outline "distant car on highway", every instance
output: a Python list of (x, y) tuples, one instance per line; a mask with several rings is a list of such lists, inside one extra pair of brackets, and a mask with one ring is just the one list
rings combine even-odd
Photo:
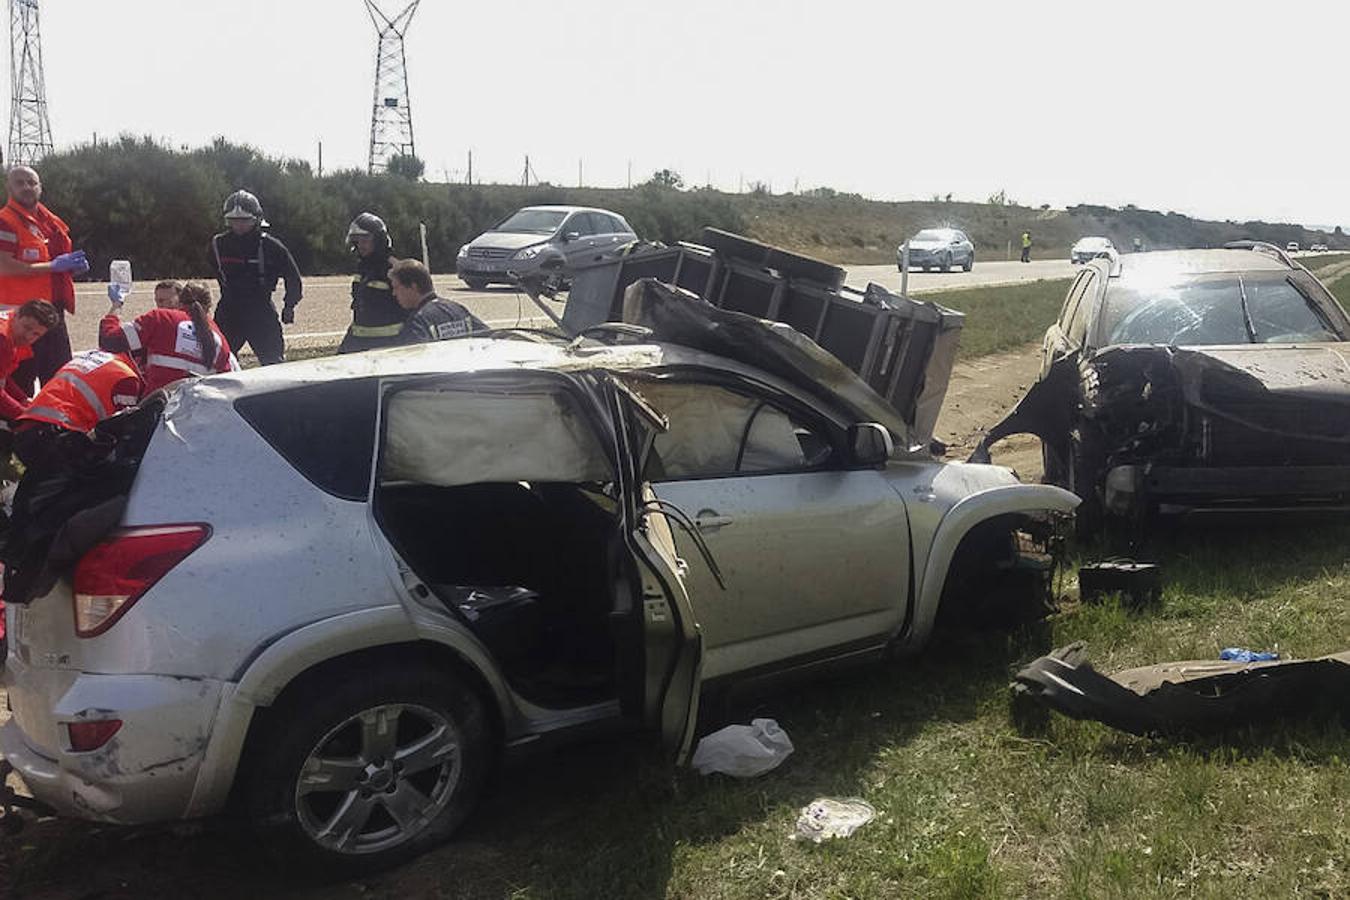
[[(972, 270), (975, 259), (974, 244), (962, 230), (950, 228), (922, 229), (908, 241), (910, 267), (928, 271), (935, 267), (945, 272), (955, 265), (959, 265), (966, 273)], [(897, 248), (897, 267), (903, 269), (904, 244)]]
[(1314, 244), (1309, 247), (1310, 252), (1327, 252), (1329, 248), (1326, 244), (1318, 243), (1319, 244)]
[(1286, 246), (1286, 252), (1298, 252), (1300, 249), (1300, 244), (1296, 241), (1289, 241)]
[(1078, 264), (1084, 263), (1105, 253), (1115, 252), (1116, 248), (1109, 238), (1097, 236), (1088, 236), (1080, 239), (1071, 249), (1071, 264)]
[(602, 209), (567, 206), (536, 206), (521, 209), (460, 248), (456, 262), (456, 273), (467, 286), (477, 291), (493, 283), (513, 284), (517, 277), (541, 271), (562, 270), (611, 255), (621, 247), (636, 239), (635, 232), (621, 215)]

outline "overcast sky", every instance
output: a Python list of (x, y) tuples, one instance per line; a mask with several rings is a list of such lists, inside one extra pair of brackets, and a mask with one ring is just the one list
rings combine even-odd
[[(761, 180), (778, 192), (824, 185), (886, 199), (927, 198), (936, 193), (980, 201), (1000, 188), (1021, 203), (1136, 205), (1209, 217), (1350, 225), (1350, 165), (1346, 161), (1346, 47), (1350, 8), (1344, 1), (1274, 5), (1180, 0), (1103, 4), (1047, 0), (938, 2), (682, 0), (677, 3), (422, 0), (407, 41), (416, 144), (432, 179), (463, 179), (468, 150), (474, 153), (475, 180), (519, 181), (525, 153), (541, 179), (575, 185), (581, 160), (587, 185), (620, 186), (665, 166), (728, 191)], [(221, 134), (273, 154), (315, 159), (322, 139), (325, 169), (366, 166), (376, 40), (361, 0), (41, 0), (44, 61), (52, 124), (58, 146), (131, 131), (198, 146)]]

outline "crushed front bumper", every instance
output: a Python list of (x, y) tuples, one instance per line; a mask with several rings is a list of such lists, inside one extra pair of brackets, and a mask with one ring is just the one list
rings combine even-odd
[(1128, 465), (1111, 468), (1105, 479), (1105, 502), (1109, 511), (1127, 516), (1155, 507), (1164, 512), (1207, 511), (1229, 511), (1318, 510), (1350, 508), (1350, 466), (1278, 466), (1190, 467)]
[[(222, 682), (148, 675), (105, 675), (32, 667), (10, 655), (4, 681), (14, 716), (0, 728), (0, 752), (36, 799), (61, 815), (120, 824), (138, 824), (182, 818), (188, 810), (221, 698)], [(64, 734), (68, 722), (121, 719), (121, 729), (99, 749), (87, 752), (72, 752)]]

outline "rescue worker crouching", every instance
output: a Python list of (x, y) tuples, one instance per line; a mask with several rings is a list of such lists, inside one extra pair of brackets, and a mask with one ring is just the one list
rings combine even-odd
[[(260, 201), (252, 194), (243, 190), (232, 193), (225, 201), (223, 214), (230, 229), (214, 236), (211, 245), (211, 259), (222, 291), (214, 319), (232, 349), (239, 352), (247, 342), (262, 365), (283, 362), (285, 348), (281, 325), (293, 323), (295, 306), (302, 300), (302, 280), (294, 259), (283, 243), (268, 232)], [(280, 320), (271, 298), (279, 280), (284, 280), (285, 289)]]
[(448, 339), (487, 330), (487, 326), (459, 302), (437, 297), (430, 273), (422, 263), (413, 259), (397, 260), (388, 272), (395, 301), (410, 315), (398, 335), (398, 343), (410, 344)]
[(137, 404), (144, 391), (144, 382), (133, 361), (125, 355), (99, 350), (81, 352), (60, 369), (38, 393), (18, 420), (15, 442), (15, 453), (26, 468), (24, 481), (84, 460), (95, 447), (90, 435), (98, 422)]
[(394, 298), (389, 273), (395, 260), (391, 253), (391, 244), (384, 221), (370, 212), (362, 212), (350, 223), (346, 239), (358, 255), (357, 271), (352, 280), (352, 303), (353, 321), (338, 348), (338, 353), (348, 353), (398, 345), (400, 333), (409, 314)]
[(140, 364), (145, 379), (144, 392), (150, 393), (189, 375), (203, 375), (238, 370), (239, 365), (223, 332), (210, 318), (211, 297), (206, 285), (165, 280), (156, 285), (154, 292), (155, 308), (124, 324), (116, 314), (122, 304), (114, 301), (113, 307), (100, 323), (99, 346), (103, 351), (131, 354)]
[(144, 384), (131, 358), (94, 349), (76, 355), (48, 381), (18, 420), (13, 450), (25, 467), (13, 500), (11, 522), (0, 543), (0, 558), (4, 563), (4, 596), (29, 598), (43, 570), (43, 562), (57, 535), (72, 524), (74, 514), (109, 499), (126, 488), (99, 465), (111, 456), (116, 440), (93, 430), (99, 422), (139, 402)]
[[(15, 378), (16, 371), (24, 362), (33, 358), (33, 345), (44, 335), (60, 324), (58, 308), (43, 300), (31, 300), (16, 309), (0, 312), (0, 419), (11, 429), (27, 407), (31, 387), (27, 387)], [(9, 451), (9, 437), (7, 433), (0, 445), (0, 451), (7, 455)]]

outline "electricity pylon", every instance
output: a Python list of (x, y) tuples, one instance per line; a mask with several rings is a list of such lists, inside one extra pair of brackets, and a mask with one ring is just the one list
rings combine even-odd
[(374, 0), (363, 0), (378, 34), (378, 42), (368, 164), (368, 173), (385, 172), (390, 159), (399, 156), (414, 156), (415, 152), (404, 40), (420, 0), (408, 3), (398, 15), (392, 17), (385, 14)]

